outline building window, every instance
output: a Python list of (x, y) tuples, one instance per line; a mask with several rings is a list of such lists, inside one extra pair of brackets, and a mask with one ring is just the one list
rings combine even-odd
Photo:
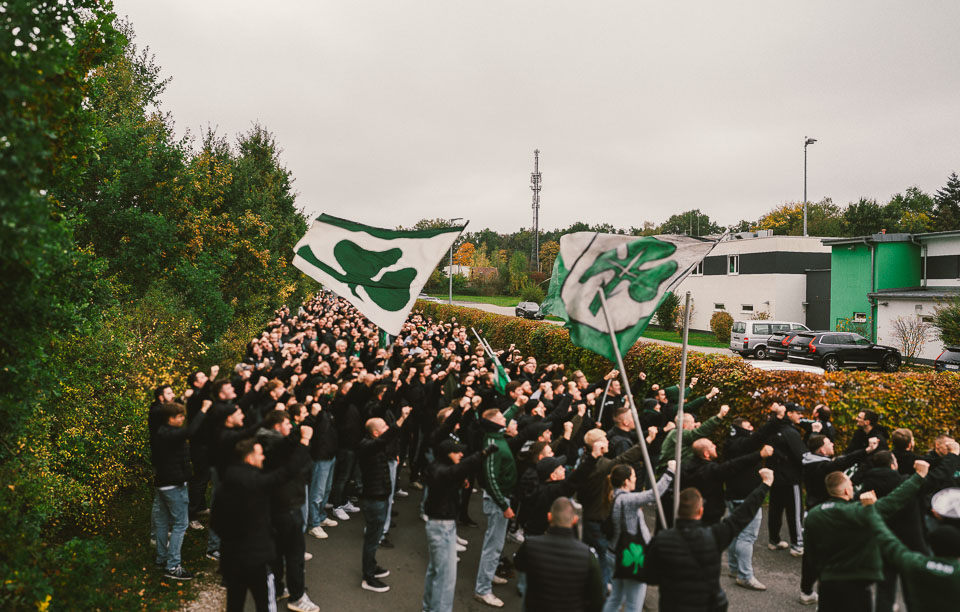
[(853, 318), (854, 323), (867, 323), (867, 318), (866, 313), (856, 312)]
[(739, 266), (739, 255), (727, 255), (727, 274), (735, 275), (740, 273)]
[(750, 313), (754, 312), (754, 306), (751, 304), (742, 304), (741, 307), (742, 312), (746, 312)]
[(721, 311), (725, 310), (725, 305), (721, 303), (715, 303), (714, 306), (714, 310), (717, 311)]
[(691, 273), (692, 276), (702, 276), (703, 274), (703, 261), (701, 260), (700, 262), (696, 264)]

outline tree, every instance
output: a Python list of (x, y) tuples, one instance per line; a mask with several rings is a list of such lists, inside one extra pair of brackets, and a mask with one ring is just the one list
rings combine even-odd
[(470, 265), (472, 267), (477, 268), (490, 267), (491, 263), (486, 243), (481, 243), (479, 248), (475, 248)]
[(944, 344), (954, 346), (960, 344), (960, 298), (945, 299), (936, 306), (933, 323), (936, 328), (936, 333), (939, 338)]
[(883, 209), (875, 199), (861, 198), (856, 202), (848, 205), (842, 215), (842, 236), (851, 237), (871, 235), (879, 232), (883, 225)]
[(892, 332), (896, 345), (906, 359), (913, 360), (919, 355), (928, 338), (931, 326), (916, 315), (907, 317), (899, 316), (894, 320)]
[(696, 236), (703, 236), (722, 232), (722, 227), (713, 222), (709, 217), (698, 209), (694, 209), (686, 212), (673, 215), (659, 227), (657, 233), (664, 234), (680, 234)]
[(935, 226), (938, 231), (955, 230), (960, 229), (960, 178), (956, 173), (952, 173), (948, 178), (945, 186), (938, 190), (934, 198), (935, 202), (934, 213)]
[(453, 255), (453, 264), (459, 266), (470, 266), (472, 265), (476, 249), (471, 242), (463, 242), (456, 250)]
[(519, 251), (514, 251), (510, 257), (509, 264), (509, 286), (511, 295), (519, 295), (521, 291), (528, 283), (528, 271), (529, 265), (528, 260), (524, 253)]
[(919, 189), (919, 187), (914, 186), (906, 189), (903, 194), (895, 194), (883, 209), (884, 228), (889, 232), (920, 233), (931, 231), (934, 226), (933, 210), (934, 206), (933, 198)]
[(560, 248), (559, 243), (555, 241), (549, 241), (541, 244), (539, 253), (543, 271), (549, 275), (552, 273), (553, 267)]
[[(754, 226), (754, 230), (771, 229), (778, 235), (803, 236), (803, 202), (784, 204), (775, 208), (760, 218)], [(807, 225), (808, 235), (815, 236), (839, 236), (842, 231), (842, 218), (839, 207), (834, 204), (830, 198), (826, 198), (818, 203), (807, 203)]]
[(665, 295), (662, 302), (658, 307), (655, 314), (656, 319), (659, 326), (668, 331), (675, 328), (677, 319), (676, 315), (680, 306), (680, 298), (674, 293), (668, 291)]

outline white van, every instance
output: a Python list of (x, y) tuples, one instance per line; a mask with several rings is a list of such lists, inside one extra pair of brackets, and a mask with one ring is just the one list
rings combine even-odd
[(763, 320), (753, 320), (745, 321), (735, 320), (731, 329), (730, 350), (744, 356), (751, 355), (758, 359), (765, 359), (767, 355), (767, 341), (771, 334), (782, 332), (799, 331), (809, 331), (808, 327), (802, 324), (794, 322)]

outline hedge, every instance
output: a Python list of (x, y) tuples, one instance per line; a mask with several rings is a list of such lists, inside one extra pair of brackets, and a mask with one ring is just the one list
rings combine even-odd
[[(799, 372), (768, 372), (753, 367), (737, 356), (691, 351), (688, 356), (687, 374), (700, 378), (693, 395), (704, 395), (713, 385), (721, 390), (720, 402), (730, 404), (732, 414), (745, 416), (756, 424), (772, 401), (793, 401), (809, 408), (823, 402), (832, 409), (841, 444), (854, 432), (857, 412), (870, 409), (882, 416), (880, 422), (890, 430), (905, 426), (913, 431), (918, 449), (928, 448), (940, 433), (957, 433), (960, 410), (960, 375), (952, 373), (895, 373), (844, 371), (821, 375)], [(568, 331), (559, 325), (494, 314), (476, 309), (418, 301), (417, 310), (435, 320), (453, 321), (481, 331), (495, 350), (514, 344), (524, 354), (535, 356), (540, 362), (563, 363), (567, 372), (580, 368), (589, 378), (597, 378), (613, 367), (609, 361), (570, 342)], [(625, 367), (632, 382), (641, 370), (646, 373), (649, 381), (675, 385), (679, 379), (681, 348), (639, 341), (624, 356)]]

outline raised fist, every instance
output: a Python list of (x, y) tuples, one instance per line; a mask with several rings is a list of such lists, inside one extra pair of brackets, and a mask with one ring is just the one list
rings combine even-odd
[(860, 501), (863, 506), (868, 506), (872, 505), (877, 502), (877, 494), (873, 491), (867, 491), (860, 494)]
[(774, 480), (774, 471), (768, 468), (764, 468), (759, 470), (759, 474), (763, 483), (768, 486), (771, 486)]
[(482, 454), (485, 456), (489, 456), (497, 452), (498, 448), (499, 447), (495, 444), (492, 443), (482, 450)]
[(914, 464), (914, 469), (916, 473), (923, 478), (925, 478), (928, 472), (930, 466), (928, 462), (921, 460), (917, 460)]
[(305, 441), (309, 441), (312, 437), (313, 433), (313, 427), (306, 425), (301, 425), (300, 429), (301, 431), (301, 440)]
[(879, 438), (875, 437), (868, 438), (868, 443), (866, 447), (866, 452), (871, 453), (876, 450), (879, 444)]
[(603, 455), (607, 452), (608, 448), (608, 441), (605, 439), (594, 441), (591, 452), (592, 457), (597, 458)]
[(675, 473), (676, 467), (676, 460), (670, 459), (667, 463), (667, 470)]
[(664, 432), (668, 432), (676, 428), (676, 424), (675, 422), (671, 420), (664, 425), (663, 430)]
[(762, 458), (768, 458), (773, 455), (774, 450), (772, 446), (768, 445), (765, 445), (761, 448), (760, 453)]
[(717, 416), (722, 419), (727, 415), (730, 409), (729, 405), (725, 405), (727, 404), (721, 406)]
[(408, 405), (407, 406), (403, 406), (401, 410), (402, 418), (407, 418), (411, 412), (412, 411), (412, 407)]
[(823, 427), (822, 423), (818, 421), (816, 421), (811, 424), (811, 428), (812, 432), (816, 433), (820, 433), (822, 431)]

